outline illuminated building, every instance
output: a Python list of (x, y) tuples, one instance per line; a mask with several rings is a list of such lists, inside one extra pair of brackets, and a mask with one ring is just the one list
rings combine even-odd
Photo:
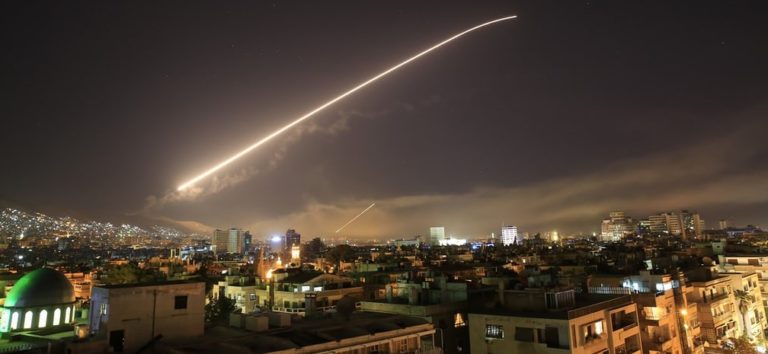
[(703, 269), (697, 272), (687, 272), (689, 283), (694, 289), (688, 295), (688, 301), (697, 303), (698, 309), (698, 314), (701, 327), (702, 338), (714, 346), (718, 346), (724, 339), (741, 337), (740, 325), (736, 322), (741, 320), (736, 303), (730, 277), (717, 275), (708, 269)]
[(728, 227), (728, 221), (724, 219), (720, 219), (722, 220), (719, 220), (719, 229), (722, 230), (726, 230)]
[(288, 259), (292, 259), (292, 255), (291, 251), (293, 246), (301, 246), (301, 234), (297, 233), (294, 229), (288, 229), (285, 235), (285, 241), (283, 245), (283, 250), (282, 254), (284, 255), (283, 258)]
[(670, 274), (652, 274), (647, 271), (640, 271), (638, 275), (594, 275), (590, 277), (588, 287), (589, 293), (602, 294), (631, 294), (633, 301), (638, 305), (640, 330), (643, 348), (650, 352), (669, 353), (682, 353), (685, 347), (685, 352), (700, 354), (704, 349), (700, 335), (701, 331), (698, 318), (698, 309), (695, 303), (688, 303), (686, 296), (694, 289), (673, 279)]
[(752, 273), (757, 273), (758, 277), (757, 277), (759, 285), (758, 288), (761, 292), (761, 296), (763, 300), (763, 314), (768, 313), (768, 302), (764, 301), (768, 299), (768, 254), (729, 254), (731, 255), (720, 256), (719, 264), (722, 269), (729, 272)]
[(659, 213), (661, 214), (650, 215), (648, 218), (650, 231), (657, 234), (664, 233), (678, 236), (682, 235), (683, 231), (680, 218), (678, 214), (672, 213)]
[(581, 354), (604, 353), (642, 353), (643, 345), (640, 337), (637, 306), (629, 295), (602, 295), (588, 294), (575, 296), (573, 289), (528, 289), (524, 290), (504, 290), (499, 292), (501, 307), (487, 309), (470, 312), (468, 317), (471, 353), (574, 353)]
[[(216, 253), (243, 253), (246, 243), (246, 235), (250, 237), (250, 234), (240, 229), (234, 228), (226, 230), (215, 229), (213, 235), (212, 244)], [(250, 240), (247, 241), (250, 245)]]
[(467, 243), (467, 239), (461, 239), (450, 237), (443, 239), (439, 241), (438, 242), (440, 246), (461, 246), (466, 244)]
[(601, 240), (606, 242), (622, 240), (624, 236), (634, 233), (637, 225), (635, 221), (630, 217), (625, 216), (624, 212), (620, 211), (614, 211), (609, 214), (609, 218), (602, 221), (601, 230)]
[(705, 221), (701, 218), (699, 214), (695, 212), (691, 212), (684, 210), (680, 212), (680, 217), (683, 234), (683, 237), (701, 237), (702, 233), (705, 228)]
[(741, 334), (746, 336), (752, 340), (763, 340), (765, 331), (768, 327), (768, 319), (766, 319), (764, 304), (764, 298), (761, 292), (761, 288), (758, 275), (755, 271), (749, 272), (720, 272), (719, 275), (728, 277), (731, 281), (731, 286), (734, 290), (735, 304), (737, 315), (740, 319), (737, 323), (740, 328)]
[(504, 246), (515, 244), (522, 244), (522, 238), (519, 236), (517, 226), (503, 226), (501, 232), (501, 241)]
[(430, 233), (429, 240), (431, 245), (439, 245), (441, 241), (445, 239), (445, 228), (443, 227), (430, 227)]
[(72, 331), (75, 314), (75, 297), (73, 287), (68, 279), (62, 273), (50, 268), (40, 268), (25, 275), (17, 281), (6, 298), (0, 314), (0, 332), (5, 337), (10, 333), (25, 332), (47, 328), (65, 328), (64, 331)]
[(189, 281), (172, 281), (160, 283), (105, 285), (93, 287), (90, 311), (90, 332), (96, 336), (105, 336), (113, 352), (123, 352), (134, 353), (161, 334), (164, 340), (174, 341), (203, 335), (204, 327), (205, 283)]

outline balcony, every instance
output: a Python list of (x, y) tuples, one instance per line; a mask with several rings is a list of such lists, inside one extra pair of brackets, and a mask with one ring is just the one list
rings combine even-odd
[(663, 352), (666, 350), (671, 348), (672, 342), (670, 337), (662, 336), (656, 336), (653, 341), (650, 342), (647, 349), (657, 351)]
[(637, 324), (635, 317), (633, 312), (633, 314), (628, 314), (620, 318), (616, 319), (612, 319), (613, 323), (612, 322), (612, 327), (613, 331), (624, 330), (629, 329)]
[(628, 346), (625, 344), (623, 344), (615, 348), (615, 353), (618, 354), (636, 354), (641, 352), (640, 348), (636, 345), (632, 346)]
[(729, 297), (729, 293), (719, 293), (713, 296), (705, 296), (704, 299), (704, 303), (714, 303), (724, 299), (727, 299)]

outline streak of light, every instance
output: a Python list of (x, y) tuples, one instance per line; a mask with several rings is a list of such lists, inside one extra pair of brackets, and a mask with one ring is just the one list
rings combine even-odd
[(197, 176), (179, 186), (177, 190), (182, 191), (233, 162), (253, 150), (274, 138), (289, 129), (307, 119), (331, 105), (405, 65), (462, 36), (478, 29), (500, 22), (513, 19), (518, 16), (514, 15), (500, 18), (480, 24), (457, 34), (415, 55), (358, 85), (309, 112), (283, 127), (265, 137), (223, 161)]
[(337, 233), (338, 233), (347, 226), (352, 223), (357, 219), (364, 214), (369, 210), (374, 207), (376, 203), (374, 202), (364, 210), (350, 220), (334, 232)]

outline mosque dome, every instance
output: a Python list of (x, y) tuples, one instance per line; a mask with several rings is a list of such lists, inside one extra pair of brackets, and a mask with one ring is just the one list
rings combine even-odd
[(50, 268), (40, 268), (25, 275), (15, 283), (12, 289), (7, 296), (4, 305), (5, 308), (21, 308), (42, 307), (61, 304), (70, 304), (75, 302), (75, 298), (73, 286), (67, 278), (62, 273)]

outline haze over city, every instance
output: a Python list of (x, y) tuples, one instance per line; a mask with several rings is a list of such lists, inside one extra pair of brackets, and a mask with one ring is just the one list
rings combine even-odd
[[(393, 237), (427, 233), (428, 226), (443, 225), (452, 235), (483, 236), (510, 222), (532, 232), (558, 229), (564, 233), (599, 233), (599, 220), (613, 209), (640, 216), (672, 210), (695, 209), (708, 220), (728, 219), (733, 225), (768, 223), (768, 146), (763, 137), (767, 127), (767, 47), (753, 35), (767, 32), (758, 5), (730, 6), (715, 2), (698, 4), (583, 2), (484, 2), (467, 8), (462, 2), (389, 2), (161, 3), (150, 11), (135, 3), (93, 3), (84, 8), (63, 3), (35, 6), (4, 3), (3, 22), (8, 30), (2, 64), (5, 103), (1, 108), (0, 154), (6, 173), (0, 174), (1, 204), (55, 215), (150, 224), (161, 223), (203, 233), (235, 225), (264, 236), (294, 228), (313, 235), (328, 235), (375, 201), (377, 206), (343, 231), (354, 237)], [(476, 24), (506, 15), (519, 15), (514, 20), (483, 29), (459, 39), (340, 102), (203, 181), (191, 193), (174, 193), (181, 183), (347, 89), (435, 43)]]

